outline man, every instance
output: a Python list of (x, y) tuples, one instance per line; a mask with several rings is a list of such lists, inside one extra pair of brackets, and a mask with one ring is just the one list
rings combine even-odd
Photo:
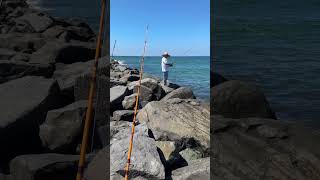
[(162, 59), (161, 65), (162, 67), (163, 77), (164, 85), (167, 85), (168, 75), (169, 71), (169, 67), (173, 66), (173, 64), (172, 63), (168, 63), (168, 59), (170, 58), (170, 54), (169, 56), (168, 52), (164, 52), (162, 56), (163, 56)]

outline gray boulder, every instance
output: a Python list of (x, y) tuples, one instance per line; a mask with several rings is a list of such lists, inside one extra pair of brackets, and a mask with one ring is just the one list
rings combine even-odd
[(202, 158), (202, 153), (199, 151), (194, 149), (188, 148), (187, 148), (183, 150), (179, 152), (179, 153), (184, 160), (189, 164), (191, 161), (196, 160)]
[(92, 160), (88, 165), (84, 172), (84, 179), (86, 179), (91, 180), (89, 179), (96, 180), (104, 180), (109, 179), (110, 171), (110, 146), (107, 146), (98, 152)]
[(188, 166), (177, 169), (172, 172), (172, 179), (175, 180), (210, 180), (210, 158), (203, 158), (205, 159), (200, 159), (190, 162), (190, 164)]
[[(42, 179), (60, 180), (75, 179), (77, 171), (77, 162), (79, 159), (79, 155), (49, 154), (31, 154), (27, 155), (23, 155), (15, 157), (10, 163), (10, 172), (14, 180), (44, 180)], [(87, 156), (87, 162), (93, 157)]]
[(122, 102), (122, 107), (125, 109), (134, 109), (136, 103), (136, 99), (137, 93), (135, 93), (129, 96), (126, 96)]
[(17, 20), (24, 22), (28, 24), (33, 28), (35, 32), (41, 32), (45, 30), (53, 24), (53, 19), (47, 15), (41, 12), (36, 12), (34, 13), (26, 14), (18, 18)]
[(7, 60), (14, 56), (16, 52), (12, 50), (3, 48), (0, 48), (0, 60)]
[(154, 101), (147, 104), (144, 108), (140, 110), (137, 116), (139, 122), (146, 122), (149, 128), (156, 131), (162, 131), (168, 133), (169, 137), (173, 134), (172, 139), (174, 140), (176, 136), (180, 137), (193, 138), (199, 141), (203, 145), (208, 148), (209, 147), (210, 135), (209, 136), (210, 129), (210, 115), (208, 110), (199, 105), (195, 105), (193, 100), (184, 100), (175, 98), (164, 101)]
[(123, 101), (125, 96), (127, 96), (129, 92), (127, 87), (125, 86), (116, 86), (111, 88), (110, 89), (110, 104), (112, 109), (114, 110), (122, 108), (122, 101)]
[(45, 40), (44, 39), (40, 34), (32, 33), (9, 33), (7, 34), (0, 34), (0, 48), (4, 48), (13, 50), (21, 52), (21, 51), (31, 49), (36, 50), (40, 48), (45, 44)]
[(47, 113), (46, 121), (40, 126), (40, 130), (39, 135), (42, 141), (42, 145), (51, 151), (65, 153), (75, 152), (76, 147), (79, 141), (82, 129), (82, 124), (85, 114), (87, 107), (87, 101), (83, 100), (84, 101), (79, 101), (69, 105), (63, 108), (52, 110)]
[(43, 36), (49, 39), (62, 39), (68, 42), (72, 40), (75, 40), (87, 42), (88, 41), (95, 36), (91, 29), (89, 27), (79, 26), (69, 26), (65, 27), (60, 25), (56, 25), (48, 29), (42, 33)]
[(131, 121), (132, 123), (134, 115), (134, 111), (132, 110), (116, 110), (118, 111), (114, 111), (113, 114), (113, 120), (116, 121)]
[(277, 180), (286, 179), (320, 179), (320, 144), (318, 143), (319, 133), (311, 129), (303, 127), (297, 124), (289, 124), (274, 119), (254, 118), (249, 118), (235, 119), (225, 118), (221, 116), (213, 115), (211, 120), (213, 123), (211, 140), (212, 146), (210, 156), (214, 157), (211, 162), (214, 166), (212, 167), (213, 175), (221, 179), (273, 179)]
[(30, 61), (30, 62), (35, 63), (39, 63), (44, 64), (60, 62), (61, 63), (69, 64), (81, 61), (84, 62), (93, 59), (94, 57), (95, 50), (93, 44), (84, 43), (80, 42), (69, 43), (65, 43), (57, 41), (51, 41), (49, 42), (48, 42), (42, 47), (32, 54)]
[[(93, 66), (94, 60), (90, 60), (92, 61), (83, 62), (79, 62), (62, 66), (55, 71), (53, 75), (53, 78), (57, 80), (60, 86), (62, 91), (67, 97), (71, 99), (75, 98), (77, 100), (75, 101), (84, 100), (88, 98), (88, 96), (89, 82), (91, 78), (91, 67)], [(98, 89), (100, 88), (100, 84), (104, 86), (103, 81), (106, 78), (101, 78), (106, 74), (107, 74), (109, 68), (106, 57), (104, 57), (99, 59), (98, 69), (97, 74), (97, 84), (99, 84)]]
[(263, 93), (257, 86), (243, 82), (234, 80), (230, 80), (214, 87), (211, 90), (211, 98), (212, 106), (214, 107), (213, 112), (216, 114), (220, 114), (226, 117), (235, 118), (257, 117), (266, 118), (271, 118), (276, 119), (276, 117), (265, 97)]
[(157, 147), (161, 150), (164, 156), (165, 160), (169, 161), (168, 160), (170, 159), (170, 155), (174, 152), (176, 151), (176, 147), (175, 142), (171, 141), (156, 141), (156, 143)]
[[(131, 156), (131, 163), (130, 178), (134, 178), (141, 177), (148, 179), (164, 179), (165, 175), (165, 170), (160, 158), (155, 141), (154, 139), (145, 136), (139, 135), (134, 136), (133, 150)], [(127, 158), (127, 154), (129, 143), (129, 139), (127, 134), (126, 138), (112, 142), (110, 149), (110, 177), (118, 175), (124, 175), (124, 169), (126, 162)]]
[(195, 99), (195, 97), (192, 90), (189, 88), (183, 87), (181, 87), (179, 88), (175, 90), (174, 90), (161, 99), (161, 101), (165, 101), (169, 99), (177, 98), (184, 99)]
[(1, 62), (0, 60), (0, 74), (3, 78), (3, 82), (11, 80), (20, 78), (26, 76), (43, 76), (48, 78), (52, 76), (54, 69), (55, 68), (51, 65), (47, 64), (32, 64), (20, 61), (15, 61), (9, 60), (11, 61), (6, 60), (2, 60)]
[(221, 75), (217, 73), (211, 71), (210, 74), (210, 86), (211, 88), (227, 81), (227, 79)]
[(47, 111), (57, 108), (62, 106), (60, 96), (60, 90), (57, 82), (52, 79), (47, 79), (40, 77), (25, 76), (25, 77), (7, 82), (0, 85), (0, 108), (1, 106), (0, 114), (1, 118), (0, 125), (0, 142), (3, 146), (0, 149), (1, 158), (3, 162), (19, 154), (36, 153), (41, 149), (41, 142), (39, 136), (39, 125), (45, 120)]
[[(146, 78), (142, 80), (141, 79), (140, 96), (139, 100), (142, 107), (143, 107), (148, 103), (152, 101), (158, 101), (163, 97), (165, 96), (165, 93), (161, 86), (159, 85), (157, 80), (150, 78)], [(136, 85), (133, 90), (134, 93), (137, 93), (138, 89), (138, 85), (136, 82)]]

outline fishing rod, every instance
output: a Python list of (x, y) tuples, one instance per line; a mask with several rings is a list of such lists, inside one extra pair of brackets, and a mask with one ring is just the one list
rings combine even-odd
[(117, 41), (115, 40), (112, 52), (111, 59), (113, 56), (113, 55), (116, 44)]
[(102, 38), (101, 38), (104, 27), (105, 12), (106, 6), (106, 0), (102, 0), (101, 14), (100, 16), (99, 29), (97, 41), (95, 54), (95, 58), (92, 70), (92, 75), (90, 83), (88, 102), (85, 119), (83, 133), (80, 152), (80, 158), (78, 164), (78, 168), (77, 173), (76, 180), (82, 180), (84, 169), (85, 159), (88, 141), (88, 138), (91, 124), (92, 120), (93, 102), (93, 98), (95, 94), (96, 78), (97, 72), (100, 53), (101, 48)]
[(140, 63), (140, 75), (138, 87), (137, 92), (135, 107), (134, 116), (132, 124), (131, 134), (129, 146), (128, 153), (127, 161), (125, 169), (125, 178), (123, 179), (128, 180), (129, 178), (129, 176), (130, 160), (133, 147), (133, 141), (135, 129), (136, 121), (136, 115), (138, 110), (139, 98), (140, 93), (141, 81), (143, 73), (144, 60), (146, 52), (147, 42), (148, 25), (147, 24), (145, 36), (144, 48), (142, 56)]

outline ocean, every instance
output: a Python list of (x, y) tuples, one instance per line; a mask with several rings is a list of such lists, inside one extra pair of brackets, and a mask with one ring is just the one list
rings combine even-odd
[[(174, 66), (169, 68), (169, 76), (168, 81), (177, 84), (184, 87), (188, 87), (192, 89), (197, 99), (207, 102), (211, 101), (210, 100), (210, 56), (182, 56), (176, 57), (172, 56), (169, 61), (173, 62)], [(151, 74), (158, 77), (162, 79), (161, 62), (162, 57), (146, 56), (144, 63), (144, 73)], [(114, 59), (121, 60), (124, 64), (128, 64), (131, 67), (139, 69), (140, 65), (140, 61), (141, 57), (139, 56), (115, 56)]]
[(314, 0), (303, 1), (299, 0), (286, 0), (282, 1), (274, 0), (265, 1), (257, 0), (223, 0), (214, 2), (214, 24), (213, 28), (215, 29), (213, 57), (214, 61), (214, 71), (215, 71), (230, 79), (236, 79), (255, 83), (262, 89), (278, 118), (287, 121), (301, 123), (307, 126), (316, 128), (320, 128), (320, 24), (320, 0)]

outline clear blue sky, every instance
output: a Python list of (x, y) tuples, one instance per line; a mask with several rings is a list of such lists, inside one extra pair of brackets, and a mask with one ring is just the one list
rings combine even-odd
[(167, 51), (174, 56), (184, 55), (187, 50), (189, 52), (185, 55), (192, 56), (209, 56), (210, 52), (210, 0), (111, 0), (110, 25), (110, 49), (112, 53), (114, 41), (117, 40), (117, 44), (114, 53), (115, 56), (124, 55), (133, 56), (135, 55), (140, 56), (143, 50), (145, 29), (147, 24), (149, 25), (147, 56), (157, 56), (161, 55), (163, 51)]

